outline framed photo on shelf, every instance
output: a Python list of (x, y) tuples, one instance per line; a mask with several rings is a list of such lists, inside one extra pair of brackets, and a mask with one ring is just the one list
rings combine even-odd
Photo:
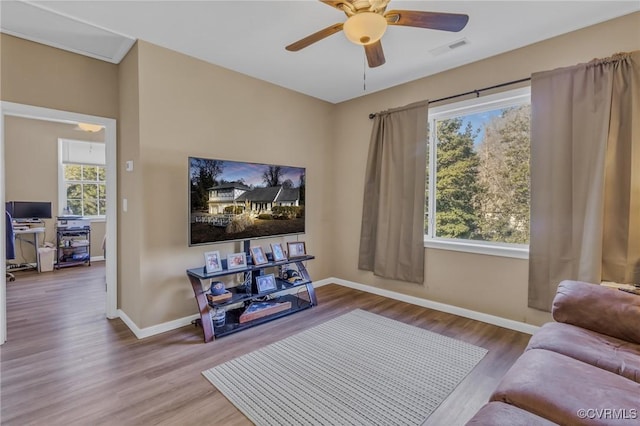
[(274, 274), (268, 274), (266, 275), (259, 275), (255, 277), (256, 283), (256, 289), (259, 294), (277, 289), (276, 281)]
[(306, 249), (305, 242), (287, 242), (288, 254), (289, 259), (293, 258), (302, 257), (306, 256)]
[(247, 268), (246, 255), (243, 251), (239, 253), (229, 254), (227, 257), (227, 266), (228, 270)]
[(251, 255), (253, 260), (253, 264), (256, 265), (260, 265), (267, 264), (268, 262), (266, 255), (262, 247), (260, 246), (250, 247)]
[(208, 274), (216, 272), (222, 271), (222, 264), (219, 251), (204, 252), (205, 266), (205, 272)]
[(281, 244), (279, 243), (272, 243), (271, 246), (273, 257), (273, 261), (275, 262), (287, 260), (287, 258), (285, 255), (284, 250)]

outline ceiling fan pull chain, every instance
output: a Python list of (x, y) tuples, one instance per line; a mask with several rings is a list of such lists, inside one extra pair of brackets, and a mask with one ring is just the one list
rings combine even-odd
[(363, 91), (367, 92), (366, 91), (366, 55), (363, 55)]

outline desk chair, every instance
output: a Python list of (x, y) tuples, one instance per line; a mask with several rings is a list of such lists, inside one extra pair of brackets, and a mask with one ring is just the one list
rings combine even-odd
[[(8, 211), (5, 211), (6, 215), (6, 260), (10, 260), (15, 259), (15, 243), (14, 234), (11, 216)], [(15, 281), (15, 276), (7, 271), (6, 274), (6, 279), (11, 282), (11, 281)]]

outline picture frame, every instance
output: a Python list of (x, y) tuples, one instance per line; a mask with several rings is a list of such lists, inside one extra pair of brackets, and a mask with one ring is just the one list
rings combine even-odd
[(204, 253), (205, 265), (205, 273), (210, 274), (216, 272), (222, 271), (222, 263), (219, 251), (210, 251)]
[(287, 242), (288, 256), (289, 259), (301, 257), (305, 257), (307, 255), (305, 242)]
[(260, 246), (255, 246), (250, 248), (250, 250), (254, 265), (260, 265), (267, 264), (268, 260), (266, 255), (262, 247)]
[(247, 266), (246, 255), (243, 251), (238, 253), (234, 253), (227, 256), (227, 269), (230, 270), (246, 268)]
[(255, 276), (256, 287), (257, 293), (260, 294), (271, 291), (277, 290), (277, 286), (274, 273), (270, 274)]
[(287, 255), (286, 257), (285, 253), (281, 243), (272, 243), (271, 246), (272, 251), (273, 259), (274, 262), (283, 261), (287, 260)]

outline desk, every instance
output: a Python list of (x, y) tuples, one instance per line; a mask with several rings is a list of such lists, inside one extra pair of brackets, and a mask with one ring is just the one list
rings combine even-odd
[[(38, 234), (44, 234), (46, 228), (42, 227), (38, 227), (36, 228), (30, 228), (26, 230), (20, 230), (14, 229), (14, 238), (18, 240), (23, 241), (29, 244), (33, 245), (36, 257), (36, 268), (40, 273), (40, 262), (38, 250), (39, 245), (38, 240)], [(25, 236), (30, 235), (32, 236), (32, 240), (20, 237), (24, 235)]]

